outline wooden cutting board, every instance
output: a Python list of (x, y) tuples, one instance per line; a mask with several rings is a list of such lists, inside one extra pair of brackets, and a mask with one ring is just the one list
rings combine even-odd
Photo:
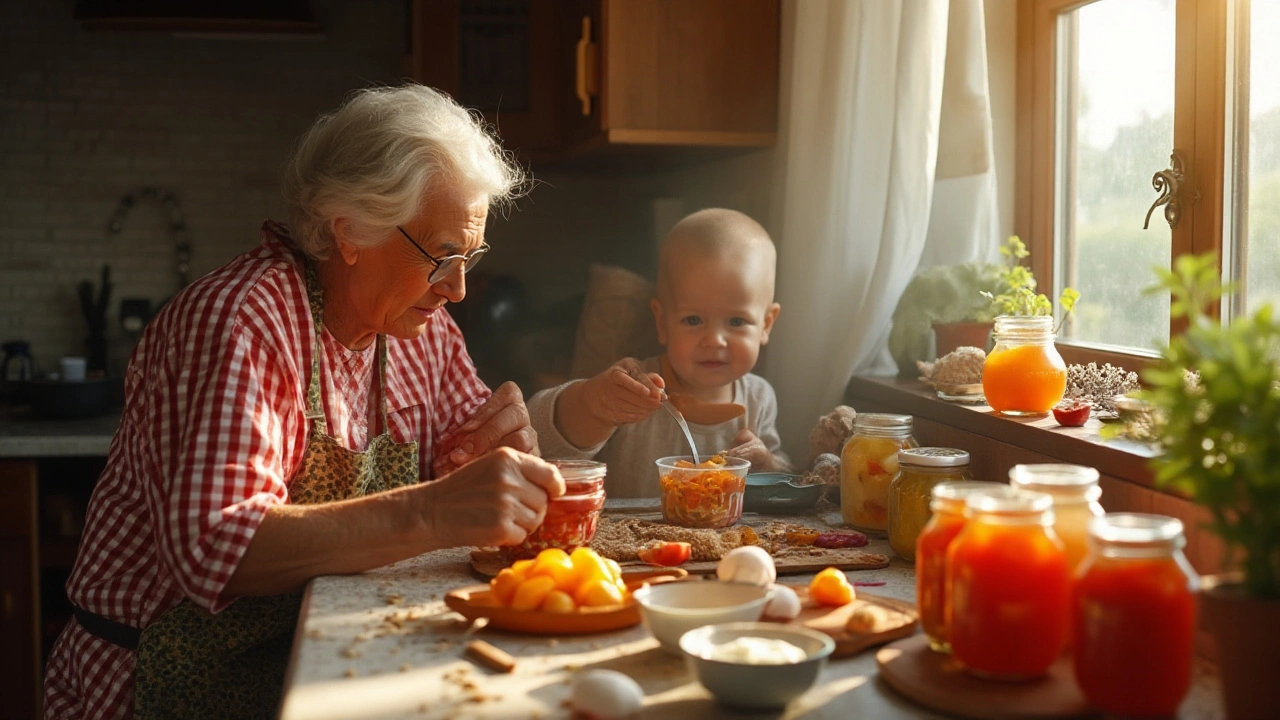
[[(918, 615), (914, 604), (899, 600), (863, 592), (859, 589), (853, 602), (839, 607), (822, 606), (810, 600), (806, 586), (789, 585), (801, 599), (801, 612), (794, 622), (828, 635), (836, 642), (832, 657), (844, 657), (856, 654), (872, 647), (913, 635), (919, 627)], [(878, 618), (874, 631), (854, 632), (847, 629), (848, 621), (853, 614), (865, 608), (871, 608)]]
[(969, 675), (953, 657), (931, 651), (927, 636), (921, 634), (897, 641), (879, 650), (876, 655), (881, 677), (898, 692), (921, 705), (949, 714), (982, 720), (1042, 720), (1097, 717), (1097, 713), (1087, 705), (1075, 682), (1069, 657), (1061, 657), (1043, 678), (1021, 682), (986, 680)]
[[(827, 567), (835, 567), (842, 570), (856, 570), (879, 569), (889, 566), (888, 556), (855, 548), (842, 549), (827, 549), (816, 555), (774, 557), (778, 575), (816, 573)], [(511, 564), (502, 557), (500, 551), (491, 549), (474, 549), (471, 555), (471, 566), (474, 572), (484, 578), (492, 577)], [(692, 575), (711, 575), (715, 573), (718, 561), (688, 562), (678, 566)], [(638, 561), (619, 563), (624, 571), (647, 569), (655, 569), (651, 565)]]

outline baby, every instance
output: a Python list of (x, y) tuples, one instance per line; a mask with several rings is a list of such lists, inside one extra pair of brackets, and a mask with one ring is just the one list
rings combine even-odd
[(594, 458), (608, 464), (606, 491), (610, 497), (658, 497), (659, 490), (656, 458), (689, 454), (688, 443), (673, 417), (659, 410), (666, 390), (703, 403), (735, 403), (745, 408), (745, 415), (714, 424), (688, 423), (701, 456), (723, 451), (752, 462), (752, 472), (790, 469), (776, 429), (777, 401), (769, 382), (751, 373), (781, 308), (774, 300), (776, 250), (764, 227), (743, 213), (724, 209), (705, 209), (682, 219), (666, 236), (661, 251), (655, 297), (651, 304), (664, 354), (641, 361), (626, 357), (598, 375), (539, 392), (527, 404), (545, 458)]

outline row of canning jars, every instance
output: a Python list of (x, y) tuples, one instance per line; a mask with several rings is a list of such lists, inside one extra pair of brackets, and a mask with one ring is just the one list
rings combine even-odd
[[(1062, 507), (1065, 515), (1080, 511), (1060, 503), (1059, 496), (995, 483), (944, 482), (932, 490), (933, 516), (919, 537), (916, 550), (917, 594), (922, 625), (934, 650), (952, 654), (970, 673), (1002, 679), (1026, 679), (1044, 675), (1064, 651), (1070, 653), (1076, 681), (1087, 701), (1100, 710), (1130, 717), (1164, 717), (1175, 713), (1190, 686), (1198, 579), (1183, 555), (1182, 522), (1165, 516), (1122, 513), (1087, 515), (1087, 551), (1076, 567), (1064, 538), (1058, 535), (1055, 509)], [(1037, 466), (1017, 466), (1011, 473), (1015, 481), (1037, 471)], [(1089, 467), (1053, 466), (1059, 474), (1076, 467), (1077, 476), (1088, 476)]]

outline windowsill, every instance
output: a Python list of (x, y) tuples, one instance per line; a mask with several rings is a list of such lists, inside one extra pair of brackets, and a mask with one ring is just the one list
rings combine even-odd
[(1148, 460), (1156, 454), (1150, 447), (1138, 443), (1119, 441), (1103, 441), (1099, 434), (1103, 422), (1092, 418), (1083, 427), (1069, 428), (1058, 425), (1051, 414), (1028, 418), (1018, 418), (1001, 415), (985, 405), (967, 405), (940, 400), (932, 389), (915, 379), (887, 376), (855, 376), (846, 388), (846, 396), (857, 409), (859, 401), (869, 401), (876, 406), (907, 414), (1030, 451), (1064, 462), (1090, 465), (1106, 475), (1181, 497), (1179, 493), (1155, 486)]

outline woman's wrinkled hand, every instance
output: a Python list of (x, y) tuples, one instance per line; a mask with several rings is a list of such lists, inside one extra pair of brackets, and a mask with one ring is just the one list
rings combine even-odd
[(639, 422), (647, 418), (660, 408), (663, 400), (665, 383), (660, 375), (644, 371), (639, 361), (632, 358), (624, 358), (585, 382), (582, 397), (589, 415), (597, 422), (612, 427)]
[(422, 514), (427, 523), (433, 547), (516, 545), (542, 524), (549, 499), (564, 495), (565, 485), (556, 467), (532, 455), (501, 447), (424, 486), (428, 495)]
[(530, 417), (519, 387), (514, 382), (505, 382), (477, 410), (470, 420), (461, 426), (452, 448), (446, 453), (437, 453), (433, 466), (435, 476), (439, 477), (498, 447), (508, 447), (521, 452), (536, 455), (540, 454), (536, 431), (530, 426)]
[(775, 459), (763, 442), (750, 429), (743, 429), (734, 438), (735, 447), (725, 451), (723, 455), (745, 459), (752, 464), (751, 471), (757, 472), (774, 470)]

